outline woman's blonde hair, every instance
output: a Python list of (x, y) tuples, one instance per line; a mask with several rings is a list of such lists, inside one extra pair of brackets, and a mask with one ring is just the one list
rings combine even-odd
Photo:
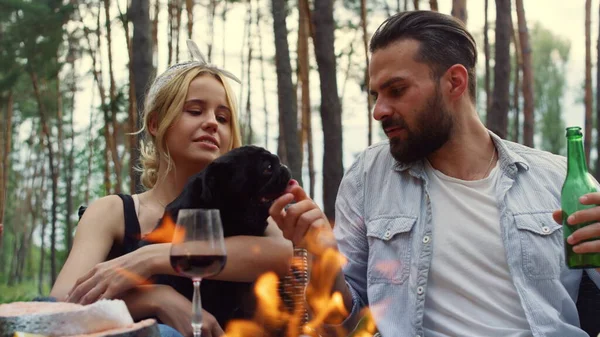
[[(167, 161), (167, 173), (174, 167), (166, 142), (165, 135), (170, 126), (180, 117), (190, 83), (197, 77), (203, 75), (212, 75), (222, 83), (225, 90), (227, 102), (231, 111), (231, 140), (227, 151), (241, 146), (241, 138), (238, 120), (238, 108), (233, 91), (228, 82), (220, 72), (212, 68), (196, 64), (190, 66), (172, 67), (156, 78), (150, 88), (144, 104), (143, 125), (140, 131), (144, 133), (140, 146), (140, 162), (142, 167), (137, 169), (141, 172), (141, 183), (147, 189), (152, 188), (160, 178), (158, 174), (162, 159)], [(154, 119), (157, 124), (156, 134), (152, 135), (149, 131), (149, 125)]]

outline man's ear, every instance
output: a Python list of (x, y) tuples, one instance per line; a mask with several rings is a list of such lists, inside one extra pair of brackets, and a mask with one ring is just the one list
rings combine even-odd
[(459, 64), (455, 64), (448, 69), (444, 75), (444, 84), (443, 90), (445, 90), (450, 98), (454, 100), (459, 98), (464, 94), (468, 94), (468, 84), (469, 78), (467, 69), (463, 65)]
[(152, 112), (149, 117), (148, 123), (147, 127), (150, 134), (155, 138), (158, 131), (158, 119), (156, 113)]

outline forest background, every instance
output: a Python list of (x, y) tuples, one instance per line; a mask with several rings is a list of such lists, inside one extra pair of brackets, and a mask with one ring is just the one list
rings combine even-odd
[(404, 10), (435, 10), (455, 16), (464, 21), (478, 43), (478, 113), (489, 128), (504, 138), (559, 154), (566, 154), (564, 127), (575, 125), (583, 126), (590, 171), (600, 177), (598, 123), (600, 116), (598, 84), (600, 69), (598, 65), (600, 3), (596, 1), (528, 0), (75, 0), (0, 0), (0, 224), (5, 225), (0, 247), (0, 303), (47, 295), (71, 247), (77, 220), (77, 208), (107, 194), (139, 192), (139, 177), (135, 169), (138, 138), (127, 134), (139, 129), (139, 114), (148, 83), (171, 64), (190, 59), (184, 40), (192, 38), (213, 63), (230, 71), (243, 80), (241, 85), (233, 84), (239, 103), (244, 143), (260, 145), (278, 154), (326, 213), (333, 219), (335, 195), (344, 171), (362, 149), (385, 138), (379, 125), (369, 116), (373, 103), (367, 96), (368, 39), (385, 17)]

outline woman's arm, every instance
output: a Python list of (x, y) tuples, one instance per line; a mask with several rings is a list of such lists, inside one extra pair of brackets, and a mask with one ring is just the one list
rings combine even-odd
[[(220, 280), (240, 282), (253, 282), (262, 274), (268, 271), (273, 271), (280, 276), (285, 275), (289, 270), (293, 253), (292, 242), (284, 238), (282, 233), (275, 222), (269, 217), (264, 237), (248, 236), (238, 236), (228, 237), (224, 239), (227, 255), (227, 262), (224, 269), (219, 274), (208, 278)], [(169, 256), (170, 244), (153, 244), (142, 248), (129, 254), (138, 254), (146, 258), (136, 258), (141, 261), (146, 261), (147, 275), (164, 274), (177, 275), (170, 265)]]
[(94, 202), (89, 206), (78, 224), (71, 251), (49, 295), (61, 301), (65, 300), (69, 292), (76, 283), (79, 278), (91, 269), (97, 264), (105, 260), (118, 233), (118, 228), (123, 222), (122, 201), (116, 196), (107, 196)]
[(272, 219), (268, 217), (268, 224), (264, 237), (246, 236), (235, 236), (226, 238), (225, 242), (227, 253), (227, 262), (225, 268), (218, 274), (211, 278), (221, 280), (243, 282), (250, 282), (254, 281), (265, 272), (272, 271), (276, 273), (280, 276), (284, 276), (288, 271), (291, 265), (291, 261), (293, 254), (293, 247), (291, 241), (285, 239), (281, 231)]
[[(170, 264), (169, 255), (170, 243), (149, 245), (112, 260), (97, 264), (88, 272), (77, 280), (68, 300), (72, 302), (89, 303), (101, 298), (112, 298), (145, 282), (148, 277), (158, 274), (166, 274), (177, 275)], [(210, 278), (220, 280), (242, 282), (251, 282), (267, 271), (273, 271), (281, 276), (285, 275), (290, 267), (293, 250), (292, 243), (284, 238), (282, 233), (274, 222), (269, 218), (269, 223), (263, 237), (247, 236), (238, 236), (225, 238), (225, 244), (227, 252), (227, 262), (223, 271), (217, 275)]]

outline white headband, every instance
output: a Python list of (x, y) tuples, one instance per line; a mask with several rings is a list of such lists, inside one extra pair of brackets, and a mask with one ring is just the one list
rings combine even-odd
[(155, 79), (148, 93), (148, 101), (152, 102), (156, 94), (164, 85), (170, 81), (177, 72), (174, 70), (178, 70), (196, 67), (198, 66), (210, 69), (219, 73), (227, 77), (240, 84), (242, 83), (237, 77), (230, 72), (207, 62), (205, 57), (200, 51), (197, 45), (192, 40), (188, 39), (187, 41), (187, 45), (192, 57), (192, 60), (175, 64), (169, 67), (168, 69)]

